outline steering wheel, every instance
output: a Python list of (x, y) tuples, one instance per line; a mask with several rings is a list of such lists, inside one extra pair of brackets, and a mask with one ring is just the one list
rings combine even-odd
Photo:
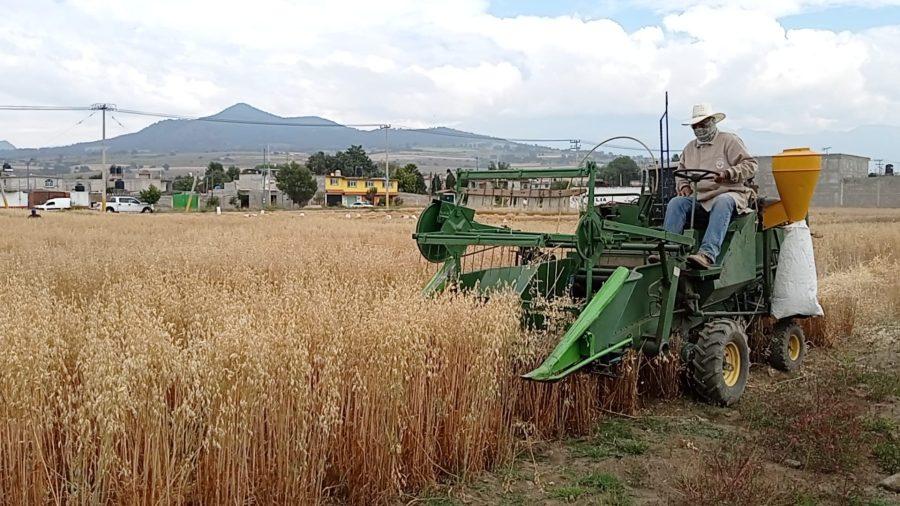
[(676, 177), (690, 180), (691, 182), (696, 183), (702, 180), (712, 180), (720, 174), (718, 172), (704, 169), (692, 169), (687, 168), (683, 169), (678, 169), (673, 171), (673, 175)]

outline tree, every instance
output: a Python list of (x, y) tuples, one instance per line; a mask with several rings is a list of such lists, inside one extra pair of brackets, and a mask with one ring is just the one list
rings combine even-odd
[(234, 165), (232, 165), (227, 169), (226, 174), (227, 182), (231, 182), (239, 179), (240, 169)]
[(564, 190), (569, 188), (570, 182), (569, 180), (557, 180), (551, 182), (550, 189), (553, 190)]
[(451, 190), (455, 190), (456, 180), (454, 175), (451, 170), (448, 169), (445, 176), (444, 185), (446, 189)]
[(155, 185), (151, 185), (145, 190), (141, 190), (139, 193), (140, 199), (145, 202), (152, 205), (157, 203), (160, 199), (163, 193)]
[(366, 153), (361, 145), (352, 145), (346, 150), (337, 152), (333, 155), (325, 153), (321, 151), (313, 154), (306, 161), (307, 168), (313, 173), (319, 175), (327, 175), (332, 173), (336, 170), (340, 170), (343, 176), (360, 177), (378, 177), (384, 174), (383, 167), (379, 167)]
[(175, 191), (189, 192), (192, 189), (194, 180), (192, 176), (178, 176), (173, 180), (172, 189)]
[(679, 154), (676, 153), (672, 155), (671, 160), (673, 162), (678, 162), (680, 161), (680, 157)]
[(631, 180), (640, 179), (640, 170), (636, 163), (629, 157), (625, 156), (621, 156), (616, 158), (600, 169), (599, 175), (601, 179), (611, 185), (628, 185)]
[(336, 156), (320, 151), (311, 155), (306, 162), (306, 166), (313, 174), (320, 175), (328, 175), (336, 170), (340, 169), (338, 160)]
[(442, 184), (441, 179), (439, 175), (435, 174), (432, 178), (430, 191), (431, 195), (435, 195), (442, 190)]
[(427, 190), (423, 176), (418, 169), (416, 164), (411, 163), (396, 169), (392, 167), (391, 176), (398, 180), (399, 191), (403, 192), (421, 194), (425, 194)]
[(276, 183), (277, 188), (289, 196), (291, 200), (301, 206), (305, 206), (313, 196), (317, 189), (317, 184), (314, 177), (307, 167), (303, 166), (293, 161), (287, 164), (282, 164), (275, 167), (277, 171), (275, 175)]
[(367, 154), (361, 145), (352, 145), (345, 151), (336, 153), (339, 167), (344, 175), (353, 175), (359, 177), (377, 177), (383, 175), (383, 170), (380, 170)]
[(213, 188), (226, 182), (227, 176), (225, 171), (221, 163), (210, 161), (204, 175), (204, 180)]

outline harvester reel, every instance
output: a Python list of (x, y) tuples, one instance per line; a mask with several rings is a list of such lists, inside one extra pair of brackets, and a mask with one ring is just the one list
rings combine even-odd
[(597, 263), (604, 252), (604, 245), (602, 233), (602, 218), (595, 213), (586, 213), (579, 221), (576, 232), (576, 250), (583, 259)]
[[(448, 246), (437, 244), (422, 244), (417, 241), (417, 247), (424, 258), (430, 262), (437, 263), (443, 262), (449, 259), (454, 253), (461, 254), (465, 252), (465, 246), (460, 247), (456, 246)], [(442, 224), (439, 219), (441, 205), (433, 202), (421, 213), (417, 222), (416, 231), (417, 234), (433, 232), (439, 232), (442, 228)]]

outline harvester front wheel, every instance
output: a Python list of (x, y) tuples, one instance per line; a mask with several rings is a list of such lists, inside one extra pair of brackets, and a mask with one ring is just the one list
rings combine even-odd
[(749, 374), (749, 349), (745, 332), (736, 321), (728, 319), (718, 319), (709, 322), (700, 331), (697, 340), (692, 350), (688, 374), (690, 383), (696, 393), (705, 400), (713, 404), (728, 406), (738, 401), (745, 390)]
[(799, 369), (806, 354), (807, 348), (804, 332), (799, 324), (794, 319), (786, 319), (776, 323), (769, 347), (769, 363), (773, 368), (786, 372), (794, 372)]

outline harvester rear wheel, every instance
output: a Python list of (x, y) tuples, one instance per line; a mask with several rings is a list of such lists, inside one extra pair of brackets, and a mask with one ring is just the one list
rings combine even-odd
[(776, 322), (769, 346), (769, 354), (768, 361), (773, 368), (786, 372), (795, 372), (800, 368), (807, 352), (807, 346), (804, 333), (800, 325), (794, 319), (787, 319)]
[(692, 350), (688, 375), (689, 381), (695, 392), (706, 401), (714, 404), (726, 406), (733, 404), (739, 400), (745, 389), (749, 374), (749, 349), (745, 332), (736, 321), (728, 319), (718, 319), (709, 322), (700, 330), (698, 338)]

